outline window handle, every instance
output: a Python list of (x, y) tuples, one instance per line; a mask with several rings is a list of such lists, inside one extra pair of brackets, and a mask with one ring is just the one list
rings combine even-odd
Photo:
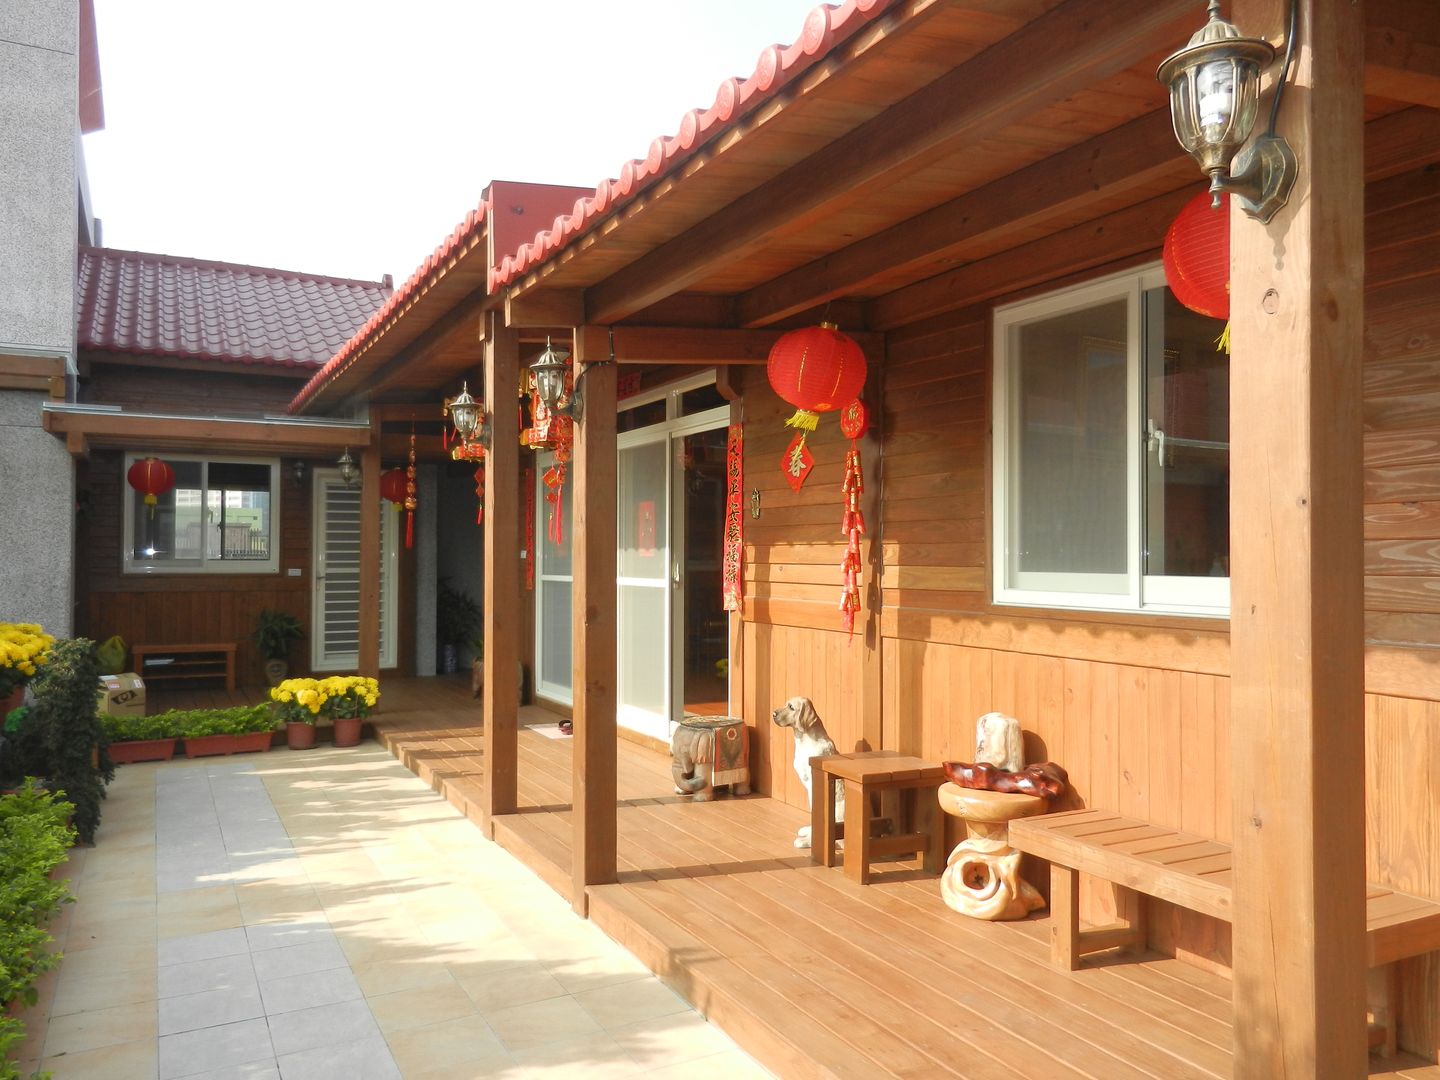
[(1153, 419), (1147, 419), (1147, 424), (1145, 436), (1145, 441), (1147, 452), (1153, 449), (1156, 453), (1158, 466), (1163, 469), (1166, 465), (1165, 455), (1166, 435), (1162, 428), (1158, 427)]

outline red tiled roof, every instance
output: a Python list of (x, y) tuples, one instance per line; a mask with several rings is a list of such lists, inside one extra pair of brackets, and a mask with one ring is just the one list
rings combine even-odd
[(287, 408), (291, 414), (298, 412), (317, 391), (342, 370), (372, 333), (386, 322), (446, 260), (453, 251), (464, 244), (484, 224), (486, 217), (486, 204), (483, 200), (453, 231), (365, 323), (339, 345), (320, 370), (308, 381)]
[(594, 195), (577, 201), (571, 214), (558, 216), (550, 227), (500, 261), (490, 276), (490, 292), (520, 277), (586, 232), (602, 218), (672, 169), (731, 122), (770, 97), (870, 21), (895, 4), (899, 0), (846, 0), (817, 7), (807, 15), (800, 37), (789, 46), (771, 45), (762, 52), (753, 73), (743, 80), (732, 77), (721, 84), (713, 104), (708, 109), (686, 112), (675, 135), (655, 138), (646, 157), (625, 162), (618, 178), (601, 181)]
[(390, 283), (348, 280), (250, 266), (84, 246), (79, 251), (77, 331), (78, 347), (86, 349), (309, 368), (323, 363), (352, 336), (353, 330), (390, 296)]

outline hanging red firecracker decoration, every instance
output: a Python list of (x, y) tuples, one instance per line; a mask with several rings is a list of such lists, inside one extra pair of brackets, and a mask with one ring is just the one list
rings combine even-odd
[(416, 475), (416, 437), (412, 428), (409, 447), (407, 467), (405, 471), (405, 489), (404, 506), (407, 514), (406, 527), (405, 546), (408, 550), (413, 547), (414, 529), (414, 516), (418, 505)]
[(172, 489), (175, 479), (173, 469), (165, 462), (152, 456), (148, 456), (133, 463), (127, 473), (127, 481), (132, 488), (144, 496), (144, 502), (149, 508), (149, 516), (153, 518), (159, 497)]
[(853, 339), (839, 331), (835, 324), (823, 322), (819, 325), (789, 332), (776, 341), (769, 354), (767, 373), (771, 386), (784, 401), (796, 407), (796, 412), (785, 422), (801, 432), (787, 449), (782, 460), (782, 472), (793, 489), (798, 491), (814, 463), (805, 445), (806, 433), (816, 430), (820, 413), (836, 410), (857, 397), (866, 382), (867, 366), (863, 351)]
[(527, 591), (533, 591), (535, 583), (535, 561), (536, 555), (535, 532), (535, 518), (536, 514), (534, 472), (532, 468), (527, 467), (524, 471), (523, 478), (524, 504), (524, 549), (523, 556), (525, 564), (525, 587)]
[(397, 513), (401, 510), (405, 501), (406, 477), (405, 470), (397, 467), (383, 473), (380, 478), (380, 493), (383, 499), (393, 504)]
[(861, 607), (859, 583), (862, 571), (860, 538), (867, 531), (859, 501), (863, 491), (863, 475), (858, 441), (868, 429), (868, 412), (863, 402), (857, 398), (843, 409), (840, 419), (841, 433), (852, 441), (846, 455), (842, 491), (844, 506), (842, 517), (842, 533), (847, 539), (847, 548), (841, 564), (842, 578), (842, 593), (839, 606), (843, 625), (848, 635), (853, 635), (856, 616)]
[[(1212, 318), (1228, 320), (1230, 311), (1229, 280), (1230, 245), (1229, 214), (1229, 194), (1224, 194), (1220, 208), (1212, 208), (1210, 191), (1203, 191), (1187, 203), (1167, 229), (1163, 249), (1163, 263), (1167, 284), (1178, 301), (1188, 309)], [(1228, 325), (1219, 345), (1228, 353)]]
[(542, 481), (546, 487), (545, 499), (550, 506), (547, 527), (547, 535), (551, 542), (559, 547), (563, 542), (563, 489), (566, 471), (566, 464), (558, 460), (557, 454), (557, 462), (542, 475)]

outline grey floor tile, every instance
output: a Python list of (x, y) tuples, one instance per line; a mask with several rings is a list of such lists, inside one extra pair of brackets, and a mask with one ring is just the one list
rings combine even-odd
[(235, 928), (159, 940), (158, 962), (161, 967), (169, 965), (248, 953), (249, 947), (245, 928)]
[(250, 956), (246, 953), (235, 954), (177, 963), (161, 967), (158, 973), (158, 996), (162, 999), (212, 991), (254, 986), (257, 982)]
[(182, 1080), (280, 1080), (281, 1076), (278, 1063), (271, 1060), (228, 1066), (186, 1076)]
[(383, 1038), (377, 1037), (341, 1047), (327, 1046), (283, 1056), (279, 1059), (282, 1080), (400, 1080), (401, 1075)]
[(337, 942), (333, 939), (316, 941), (279, 948), (254, 952), (253, 957), (257, 978), (263, 983), (279, 978), (338, 968), (349, 968), (348, 960)]
[(332, 928), (326, 920), (311, 920), (259, 924), (245, 927), (250, 950), (256, 952), (291, 946), (336, 941)]
[(284, 1056), (321, 1047), (349, 1046), (366, 1040), (383, 1038), (367, 1004), (360, 1000), (309, 1008), (276, 1015), (268, 1019), (271, 1037), (284, 1074)]
[(253, 1019), (220, 1027), (192, 1031), (159, 1037), (158, 1046), (158, 1072), (160, 1080), (167, 1080), (240, 1065), (250, 1062), (273, 1062), (275, 1058), (268, 1025), (264, 1019)]
[(311, 1007), (362, 999), (363, 994), (354, 974), (346, 967), (283, 977), (261, 983), (260, 990), (266, 1014), (272, 1016)]
[(215, 1028), (241, 1021), (262, 1017), (265, 1013), (257, 985), (248, 985), (163, 999), (159, 1003), (159, 1032), (162, 1036), (207, 1028)]

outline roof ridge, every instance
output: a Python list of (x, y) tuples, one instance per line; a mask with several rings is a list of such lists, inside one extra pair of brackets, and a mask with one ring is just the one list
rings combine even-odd
[(117, 256), (142, 262), (246, 272), (270, 278), (288, 278), (342, 285), (381, 289), (387, 288), (384, 279), (374, 280), (349, 278), (218, 260), (88, 245), (80, 245), (80, 254), (95, 253), (98, 257)]

